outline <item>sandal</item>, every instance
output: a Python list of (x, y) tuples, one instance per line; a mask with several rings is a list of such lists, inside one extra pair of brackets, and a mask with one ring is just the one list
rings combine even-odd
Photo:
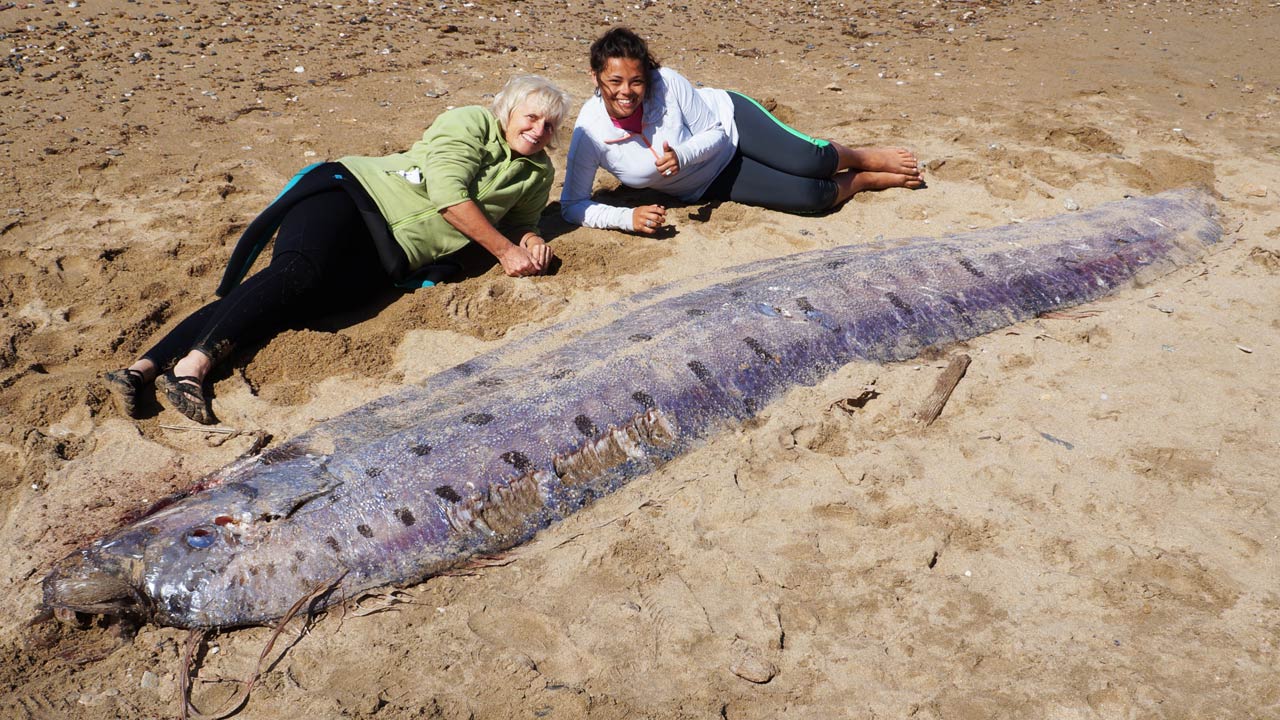
[(111, 371), (104, 374), (103, 378), (115, 402), (117, 409), (127, 417), (138, 418), (138, 396), (146, 382), (145, 377), (142, 372), (129, 368)]
[(177, 410), (189, 419), (204, 425), (210, 425), (218, 423), (204, 395), (201, 380), (193, 376), (176, 376), (171, 370), (157, 377), (156, 387), (163, 391), (168, 402)]

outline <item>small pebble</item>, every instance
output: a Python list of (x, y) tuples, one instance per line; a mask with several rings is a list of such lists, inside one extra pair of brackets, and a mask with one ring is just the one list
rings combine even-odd
[(1245, 195), (1256, 197), (1266, 197), (1268, 194), (1268, 188), (1263, 185), (1250, 184), (1243, 186), (1242, 191)]
[(1072, 198), (1066, 198), (1063, 203), (1064, 208), (1068, 211), (1076, 211), (1080, 209), (1080, 205)]
[(756, 684), (763, 684), (768, 682), (777, 675), (777, 667), (772, 663), (749, 653), (729, 668), (732, 673), (743, 679)]
[(95, 706), (102, 705), (109, 698), (117, 696), (119, 694), (118, 690), (112, 689), (108, 689), (99, 693), (84, 692), (78, 695), (77, 703), (84, 706)]
[(1252, 348), (1245, 346), (1237, 344), (1236, 348), (1245, 353), (1250, 354), (1254, 352)]

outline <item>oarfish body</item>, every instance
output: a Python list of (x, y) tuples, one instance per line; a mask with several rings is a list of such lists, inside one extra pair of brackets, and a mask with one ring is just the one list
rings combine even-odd
[(956, 236), (809, 252), (725, 270), (710, 279), (657, 289), (616, 304), (589, 318), (557, 326), (438, 374), (423, 383), (343, 414), (251, 460), (217, 471), (209, 486), (106, 536), (60, 561), (44, 581), (46, 605), (96, 613), (130, 613), (159, 623), (185, 627), (233, 626), (271, 621), (318, 587), (334, 584), (329, 603), (377, 586), (415, 583), (479, 554), (501, 551), (696, 444), (725, 425), (744, 420), (794, 384), (813, 384), (848, 362), (907, 360), (926, 348), (970, 338), (1044, 312), (1082, 303), (1193, 261), (1222, 233), (1204, 193), (1184, 191), (1104, 205), (1093, 210)]

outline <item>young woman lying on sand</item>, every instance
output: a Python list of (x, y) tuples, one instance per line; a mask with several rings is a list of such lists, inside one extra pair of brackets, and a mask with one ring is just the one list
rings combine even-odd
[(849, 148), (831, 141), (812, 138), (783, 124), (752, 99), (740, 93), (709, 88), (695, 89), (681, 74), (659, 65), (643, 39), (627, 28), (613, 28), (592, 43), (590, 63), (597, 91), (579, 113), (571, 142), (561, 200), (563, 217), (569, 222), (590, 227), (620, 229), (652, 234), (665, 223), (665, 206), (615, 207), (592, 201), (591, 194), (596, 169), (604, 168), (628, 187), (657, 189), (688, 202), (727, 200), (795, 213), (822, 212), (841, 204), (860, 191), (897, 187), (918, 188), (924, 184), (916, 155), (900, 147)]
[[(442, 113), (409, 151), (381, 157), (346, 157), (308, 169), (247, 228), (232, 256), (216, 299), (190, 315), (129, 367), (107, 373), (104, 378), (122, 412), (136, 418), (141, 389), (154, 381), (170, 405), (192, 420), (206, 425), (217, 422), (203, 391), (207, 373), (241, 343), (268, 337), (308, 315), (356, 306), (440, 258), (474, 241), (495, 256), (508, 276), (543, 274), (554, 257), (536, 227), (554, 181), (554, 168), (545, 150), (552, 142), (569, 107), (569, 95), (539, 76), (516, 76), (495, 96), (492, 109), (472, 105)], [(270, 265), (241, 283), (241, 278), (278, 227)]]

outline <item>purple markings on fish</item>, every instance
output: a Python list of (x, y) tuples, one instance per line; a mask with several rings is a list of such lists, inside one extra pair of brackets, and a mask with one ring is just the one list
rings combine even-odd
[(377, 586), (412, 584), (482, 554), (504, 550), (724, 428), (747, 418), (795, 384), (813, 384), (850, 361), (904, 361), (931, 347), (968, 339), (1041, 313), (1090, 301), (1136, 281), (1146, 281), (1196, 260), (1221, 234), (1210, 200), (1201, 192), (1181, 191), (1100, 206), (1095, 210), (944, 238), (819, 250), (733, 268), (702, 279), (649, 291), (579, 320), (556, 326), (433, 376), (425, 382), (341, 415), (259, 456), (222, 469), (204, 483), (210, 486), (113, 532), (57, 563), (43, 583), (47, 606), (101, 614), (124, 614), (179, 627), (237, 626), (271, 621), (319, 587), (334, 585), (322, 602), (336, 602)]

